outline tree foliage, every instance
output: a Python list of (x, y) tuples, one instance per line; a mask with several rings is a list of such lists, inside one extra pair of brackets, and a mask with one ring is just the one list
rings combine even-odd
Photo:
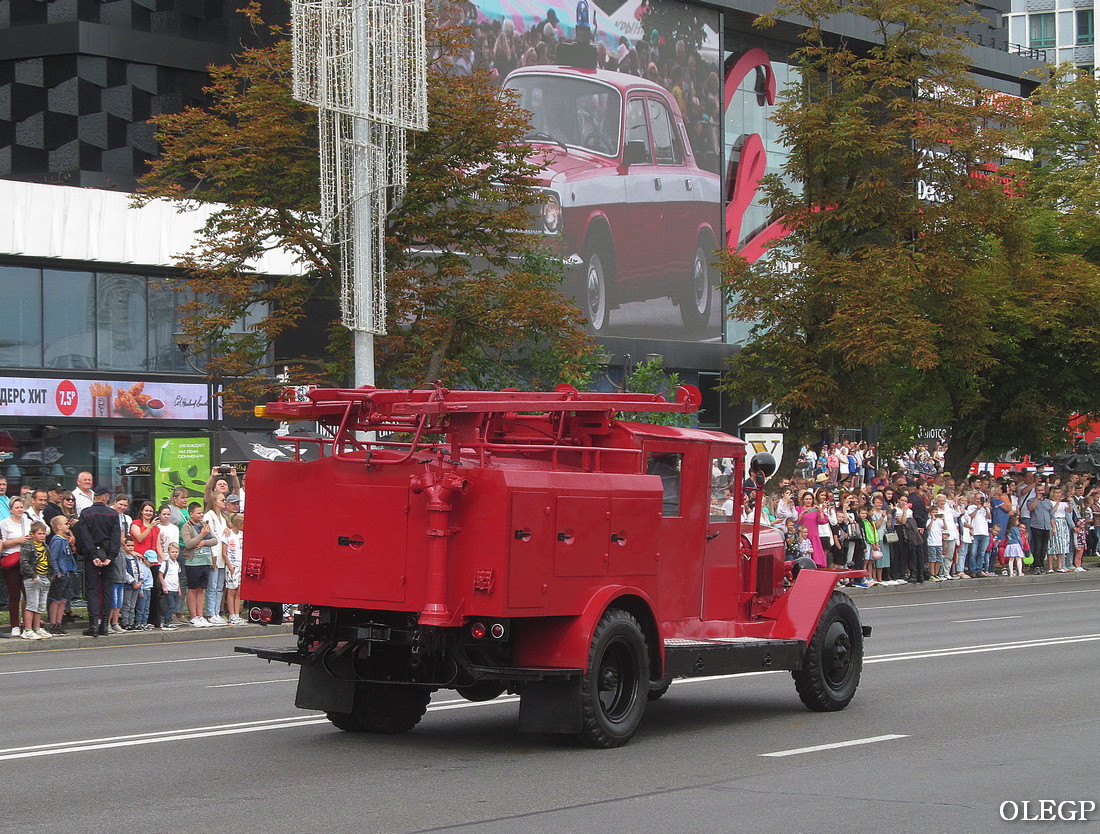
[[(798, 448), (826, 428), (880, 422), (894, 434), (914, 425), (947, 427), (951, 439), (949, 467), (961, 472), (982, 451), (992, 452), (1041, 438), (1080, 387), (1067, 381), (1062, 348), (1048, 356), (1039, 347), (1059, 332), (1080, 332), (1061, 305), (1079, 292), (1079, 283), (1055, 276), (1036, 258), (1021, 184), (1003, 177), (996, 165), (1019, 141), (1017, 112), (978, 86), (967, 72), (965, 18), (952, 1), (789, 0), (775, 15), (799, 14), (809, 22), (795, 59), (802, 76), (777, 108), (776, 119), (790, 154), (781, 175), (765, 177), (764, 192), (775, 217), (783, 218), (789, 232), (760, 264), (749, 265), (730, 253), (723, 260), (734, 316), (757, 321), (750, 346), (734, 357), (726, 389), (737, 399), (771, 401), (789, 430), (780, 473), (790, 473)], [(871, 45), (858, 49), (828, 33), (824, 22), (841, 11), (864, 16), (874, 33)]]
[[(376, 339), (378, 385), (406, 386), (442, 380), (447, 386), (542, 386), (564, 381), (582, 385), (593, 371), (592, 342), (585, 333), (579, 311), (559, 292), (560, 266), (525, 229), (538, 194), (533, 188), (535, 170), (520, 139), (529, 127), (527, 113), (493, 87), (486, 73), (456, 74), (448, 57), (465, 48), (466, 29), (430, 28), (435, 61), (429, 73), (429, 130), (409, 136), (409, 182), (403, 199), (387, 216), (386, 253), (389, 270), (387, 336)], [(231, 65), (212, 67), (207, 106), (154, 118), (162, 151), (141, 181), (141, 199), (164, 197), (181, 201), (182, 210), (200, 203), (216, 207), (197, 245), (178, 260), (197, 299), (189, 304), (184, 328), (199, 343), (209, 346), (208, 371), (222, 379), (233, 379), (226, 392), (226, 406), (246, 406), (272, 383), (265, 368), (291, 366), (293, 382), (347, 383), (349, 338), (343, 328), (331, 326), (329, 348), (324, 356), (269, 358), (276, 340), (291, 337), (320, 299), (335, 312), (339, 275), (338, 251), (326, 243), (318, 222), (319, 186), (316, 112), (290, 97), (290, 44), (283, 31), (264, 25), (249, 8), (258, 31), (269, 44), (244, 50)], [(251, 266), (262, 253), (278, 247), (298, 257), (303, 272), (268, 283), (260, 280)], [(233, 334), (234, 323), (251, 314), (256, 319), (246, 334)]]
[[(659, 356), (639, 362), (624, 380), (624, 390), (628, 393), (640, 393), (659, 394), (669, 401), (674, 402), (682, 381), (677, 373), (666, 371), (663, 358)], [(622, 414), (626, 419), (646, 423), (682, 427), (694, 427), (697, 423), (697, 414), (648, 412), (631, 412)]]

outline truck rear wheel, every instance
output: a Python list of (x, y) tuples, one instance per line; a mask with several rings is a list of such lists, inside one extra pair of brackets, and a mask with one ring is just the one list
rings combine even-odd
[(593, 634), (588, 661), (588, 670), (581, 680), (582, 731), (577, 735), (580, 742), (590, 747), (611, 748), (622, 746), (629, 742), (639, 725), (646, 706), (649, 687), (649, 660), (644, 634), (637, 620), (629, 612), (610, 607), (603, 615)]
[(397, 734), (409, 731), (418, 724), (425, 713), (431, 696), (431, 689), (427, 687), (389, 684), (358, 684), (356, 692), (355, 713), (327, 713), (328, 720), (339, 729), (349, 732), (366, 732), (378, 734)]
[(854, 697), (861, 675), (863, 656), (863, 634), (858, 611), (848, 596), (835, 590), (823, 612), (814, 635), (807, 648), (801, 669), (792, 673), (800, 699), (810, 709), (816, 711), (837, 711), (845, 708)]

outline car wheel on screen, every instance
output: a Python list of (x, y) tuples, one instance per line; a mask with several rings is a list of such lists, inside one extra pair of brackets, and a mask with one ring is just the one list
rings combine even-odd
[(608, 263), (601, 251), (593, 250), (586, 256), (582, 292), (583, 311), (589, 320), (591, 329), (597, 333), (605, 330), (609, 322), (610, 306)]
[(686, 328), (694, 330), (705, 328), (709, 324), (713, 306), (713, 291), (712, 268), (710, 264), (711, 253), (706, 241), (701, 238), (696, 246), (688, 283), (678, 300), (683, 323)]

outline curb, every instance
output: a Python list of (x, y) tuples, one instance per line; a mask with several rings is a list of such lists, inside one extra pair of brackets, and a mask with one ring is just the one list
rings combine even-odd
[(0, 654), (28, 651), (38, 651), (113, 646), (132, 646), (137, 645), (182, 642), (215, 638), (242, 638), (293, 634), (291, 622), (278, 625), (251, 624), (242, 626), (225, 626), (206, 628), (197, 628), (187, 625), (174, 630), (156, 630), (91, 637), (80, 633), (87, 625), (86, 621), (68, 624), (69, 635), (65, 636), (55, 636), (49, 639), (31, 640), (10, 636), (10, 630), (5, 631), (0, 640)]
[(903, 585), (889, 586), (878, 585), (867, 588), (849, 586), (842, 589), (850, 595), (855, 596), (919, 592), (964, 587), (985, 588), (993, 586), (1023, 586), (1044, 585), (1093, 581), (1100, 581), (1100, 570), (1094, 565), (1086, 573), (1058, 573), (1039, 575), (981, 577), (961, 580), (941, 581), (927, 581), (923, 583), (907, 583)]

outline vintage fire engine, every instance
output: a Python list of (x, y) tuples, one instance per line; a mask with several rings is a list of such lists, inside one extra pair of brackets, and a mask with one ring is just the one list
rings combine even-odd
[[(854, 696), (862, 670), (863, 638), (870, 632), (837, 581), (866, 573), (803, 569), (785, 561), (782, 537), (773, 528), (742, 519), (742, 506), (756, 496), (775, 464), (766, 454), (752, 460), (759, 489), (742, 484), (746, 445), (726, 434), (626, 421), (619, 415), (640, 412), (693, 412), (700, 392), (685, 385), (672, 403), (657, 395), (584, 393), (561, 385), (553, 392), (351, 389), (310, 391), (306, 402), (274, 402), (256, 411), (279, 420), (315, 420), (328, 430), (324, 456), (314, 461), (258, 461), (249, 466), (247, 539), (242, 597), (301, 605), (294, 627), (298, 645), (285, 649), (240, 647), (236, 650), (301, 666), (295, 705), (325, 712), (335, 727), (354, 732), (399, 733), (418, 724), (434, 691), (449, 687), (471, 701), (489, 700), (507, 691), (519, 694), (519, 728), (600, 747), (622, 746), (635, 734), (648, 701), (664, 695), (674, 678), (790, 669), (802, 702), (815, 711), (842, 710)], [(303, 525), (289, 516), (287, 503), (304, 495), (331, 502), (325, 524)]]

